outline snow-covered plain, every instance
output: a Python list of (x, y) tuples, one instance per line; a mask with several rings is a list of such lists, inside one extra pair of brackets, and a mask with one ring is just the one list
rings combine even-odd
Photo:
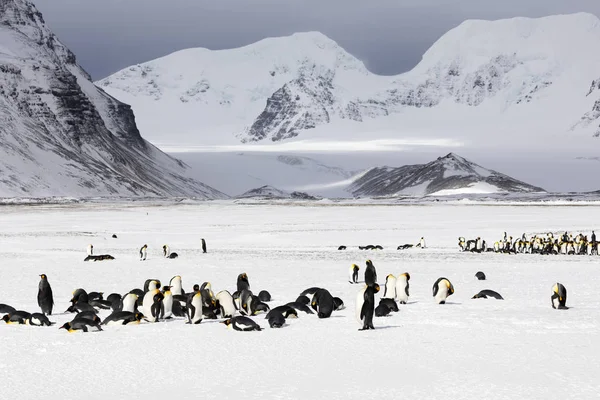
[[(0, 398), (78, 397), (87, 399), (178, 397), (339, 399), (390, 398), (515, 399), (596, 398), (600, 392), (598, 353), (600, 349), (600, 313), (598, 291), (600, 257), (469, 254), (457, 252), (457, 236), (485, 238), (489, 243), (499, 239), (505, 230), (514, 236), (552, 231), (592, 231), (599, 206), (415, 205), (411, 206), (309, 205), (242, 205), (229, 202), (210, 202), (199, 204), (103, 204), (3, 206), (0, 216), (0, 302), (35, 312), (38, 274), (47, 273), (54, 292), (57, 325), (47, 328), (0, 324), (2, 388)], [(347, 308), (324, 320), (305, 314), (280, 330), (270, 329), (263, 317), (255, 317), (264, 332), (236, 332), (207, 319), (197, 326), (186, 325), (182, 320), (135, 326), (107, 327), (100, 333), (70, 334), (57, 328), (73, 315), (62, 315), (75, 288), (123, 293), (142, 285), (146, 278), (160, 278), (165, 285), (173, 275), (180, 274), (188, 291), (194, 283), (211, 282), (214, 290), (235, 290), (235, 279), (240, 272), (248, 273), (252, 291), (269, 290), (273, 297), (272, 306), (294, 300), (301, 291), (312, 286), (323, 286), (345, 301)], [(361, 332), (354, 316), (354, 300), (360, 287), (346, 281), (351, 262), (363, 266), (369, 257), (377, 268), (380, 284), (388, 273), (410, 272), (411, 302), (391, 317), (375, 319), (376, 330)], [(457, 290), (445, 306), (433, 304), (430, 287), (440, 275), (448, 278)], [(550, 305), (551, 287), (558, 281), (567, 287), (569, 311), (554, 311)], [(92, 243), (96, 254), (109, 253), (117, 258), (113, 262), (83, 263), (88, 243)], [(480, 289), (496, 289), (506, 300), (470, 300)], [(395, 251), (398, 244), (415, 243), (423, 235), (429, 247), (423, 250)], [(179, 259), (167, 260), (160, 257), (163, 243), (181, 255)], [(140, 263), (136, 252), (146, 242), (149, 246), (149, 260)], [(355, 248), (365, 244), (382, 244), (384, 251), (364, 252)], [(476, 281), (474, 275), (479, 269), (487, 273), (488, 281)], [(201, 236), (207, 239), (209, 253), (199, 251)], [(350, 250), (336, 251), (344, 243)]]

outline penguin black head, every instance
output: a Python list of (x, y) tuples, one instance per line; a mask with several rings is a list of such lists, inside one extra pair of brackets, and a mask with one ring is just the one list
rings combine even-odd
[(226, 325), (226, 326), (230, 326), (232, 322), (232, 320), (231, 319), (227, 319), (221, 322), (222, 323)]
[(41, 274), (40, 276), (42, 280), (47, 280), (47, 276), (45, 274)]
[(380, 286), (376, 283), (375, 282), (374, 287), (375, 293), (379, 292), (380, 290)]
[(59, 329), (61, 329), (70, 330), (71, 328), (71, 324), (70, 322), (66, 322), (66, 323), (62, 325)]
[(162, 291), (163, 289), (163, 293), (169, 291), (171, 291), (169, 290), (173, 287), (171, 286), (163, 286)]
[(8, 314), (7, 314), (3, 316), (2, 319), (4, 322), (8, 323), (10, 319), (10, 315)]
[(410, 274), (407, 272), (403, 274), (406, 278), (407, 281), (410, 280)]
[(196, 283), (193, 287), (193, 291), (196, 292), (200, 290), (200, 286), (197, 284)]
[(135, 312), (135, 316), (134, 314), (136, 320), (141, 321), (144, 317), (144, 316), (141, 312), (137, 312), (136, 314)]

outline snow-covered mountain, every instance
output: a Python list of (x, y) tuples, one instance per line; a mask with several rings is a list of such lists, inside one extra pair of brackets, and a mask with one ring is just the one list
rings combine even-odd
[(41, 14), (28, 0), (0, 0), (0, 196), (101, 196), (108, 195), (131, 196), (144, 195), (195, 196), (201, 198), (224, 198), (224, 194), (189, 177), (186, 164), (166, 155), (140, 136), (131, 107), (115, 99), (93, 84), (88, 74), (77, 65), (75, 55), (66, 48), (46, 26)]
[(159, 59), (127, 68), (96, 83), (109, 93), (132, 105), (142, 128), (157, 144), (225, 144), (262, 141), (275, 142), (293, 138), (345, 139), (355, 133), (371, 139), (384, 131), (391, 137), (420, 137), (426, 134), (444, 137), (461, 136), (482, 142), (481, 132), (489, 130), (486, 141), (507, 145), (529, 141), (544, 145), (554, 144), (573, 131), (583, 138), (600, 134), (600, 53), (593, 51), (600, 41), (600, 20), (591, 14), (582, 13), (533, 19), (522, 18), (494, 21), (466, 21), (440, 38), (424, 55), (422, 60), (412, 71), (392, 77), (378, 76), (369, 72), (362, 63), (330, 39), (319, 33), (301, 33), (281, 38), (271, 38), (237, 49), (212, 51), (200, 48), (180, 51)]
[(281, 190), (269, 185), (266, 185), (261, 187), (252, 189), (240, 195), (236, 196), (236, 198), (241, 199), (247, 199), (251, 198), (256, 199), (287, 199), (310, 200), (316, 200), (317, 198), (306, 193), (302, 192), (295, 191), (290, 193), (285, 191)]
[(412, 196), (499, 193), (520, 193), (545, 192), (542, 189), (517, 180), (506, 175), (482, 167), (455, 154), (451, 153), (429, 163), (421, 165), (408, 165), (396, 168), (389, 167), (373, 168), (358, 176), (346, 190), (357, 197), (396, 196), (405, 195)]

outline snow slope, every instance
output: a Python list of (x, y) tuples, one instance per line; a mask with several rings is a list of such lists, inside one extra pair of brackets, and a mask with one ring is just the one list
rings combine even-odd
[[(394, 392), (406, 399), (441, 398), (467, 399), (484, 398), (503, 399), (596, 398), (600, 388), (597, 378), (600, 366), (596, 361), (600, 340), (600, 312), (597, 295), (598, 257), (467, 254), (456, 251), (457, 236), (499, 238), (505, 230), (518, 235), (563, 230), (588, 232), (596, 227), (588, 216), (598, 213), (598, 207), (422, 206), (328, 206), (317, 207), (239, 206), (212, 203), (186, 206), (141, 206), (91, 204), (80, 206), (5, 207), (0, 217), (0, 256), (2, 260), (0, 302), (35, 312), (38, 274), (47, 273), (54, 292), (57, 315), (50, 317), (60, 325), (71, 316), (62, 315), (75, 288), (122, 293), (141, 286), (146, 278), (160, 278), (163, 282), (180, 273), (185, 288), (210, 280), (214, 290), (234, 289), (237, 274), (248, 273), (252, 290), (268, 289), (273, 297), (272, 307), (294, 299), (302, 290), (316, 285), (325, 287), (345, 301), (347, 308), (325, 320), (303, 315), (280, 330), (269, 329), (264, 319), (254, 318), (266, 330), (254, 333), (233, 332), (215, 321), (204, 321), (198, 326), (185, 325), (181, 319), (151, 325), (107, 327), (104, 333), (68, 334), (61, 329), (0, 325), (3, 350), (0, 365), (4, 382), (0, 398), (38, 399), (41, 387), (51, 391), (46, 397), (57, 398), (71, 392), (88, 399), (122, 398), (145, 399), (156, 397), (158, 390), (182, 398), (198, 397), (198, 392), (225, 399), (248, 397), (301, 399), (312, 398), (350, 399), (387, 398)], [(381, 282), (388, 273), (410, 272), (411, 302), (389, 318), (375, 318), (375, 331), (358, 332), (353, 303), (360, 286), (347, 283), (347, 271), (352, 262), (363, 267), (367, 258), (372, 259)], [(433, 305), (430, 286), (441, 275), (451, 280), (456, 291), (445, 306)], [(567, 286), (569, 311), (555, 311), (550, 306), (551, 287), (558, 281)], [(98, 252), (114, 254), (116, 260), (104, 263), (83, 263), (88, 243)], [(423, 235), (430, 248), (400, 252), (393, 249), (400, 243), (415, 243)], [(481, 289), (496, 289), (506, 300), (470, 300)], [(177, 260), (164, 260), (160, 248), (166, 243), (181, 256)], [(381, 243), (383, 251), (367, 252), (356, 250), (357, 244)], [(149, 243), (149, 261), (138, 262), (137, 251), (143, 243)], [(489, 277), (486, 282), (476, 281), (473, 274), (481, 269)], [(207, 238), (208, 254), (199, 251), (199, 237)], [(336, 251), (340, 244), (348, 245), (348, 251)]]
[(0, 0), (0, 196), (106, 196), (110, 195), (133, 196), (196, 196), (200, 198), (224, 198), (224, 194), (191, 178), (185, 164), (163, 153), (140, 136), (130, 107), (110, 96), (93, 84), (88, 74), (77, 65), (75, 55), (66, 48), (46, 26), (42, 16), (28, 0)]
[[(393, 77), (378, 76), (367, 71), (363, 64), (325, 36), (315, 32), (295, 34), (289, 37), (266, 39), (243, 48), (227, 50), (188, 49), (149, 62), (124, 69), (96, 83), (109, 93), (133, 106), (143, 132), (160, 145), (226, 144), (259, 141), (278, 142), (295, 138), (316, 141), (329, 140), (415, 138), (462, 139), (468, 147), (500, 146), (507, 148), (534, 146), (538, 149), (587, 148), (600, 131), (599, 90), (600, 55), (593, 51), (600, 38), (600, 20), (591, 14), (580, 13), (532, 19), (522, 18), (494, 21), (466, 21), (440, 38), (424, 55), (422, 60), (412, 71)], [(564, 140), (566, 135), (577, 140)]]
[(414, 196), (495, 193), (515, 193), (544, 192), (544, 190), (520, 181), (498, 172), (486, 169), (453, 153), (450, 153), (424, 165), (407, 165), (396, 168), (389, 167), (373, 168), (357, 176), (348, 187), (347, 191), (358, 197), (389, 196), (409, 195)]

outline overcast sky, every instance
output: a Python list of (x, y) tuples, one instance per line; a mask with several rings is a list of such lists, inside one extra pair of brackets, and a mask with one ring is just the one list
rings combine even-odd
[(372, 72), (389, 75), (400, 73), (410, 69), (418, 62), (426, 49), (445, 32), (466, 19), (494, 19), (518, 16), (538, 16), (585, 11), (600, 15), (600, 0), (265, 0), (34, 0), (50, 27), (76, 55), (80, 63), (95, 79), (99, 79), (130, 65), (147, 61), (188, 47), (206, 47), (212, 49), (239, 47), (270, 36), (281, 36), (300, 31), (321, 31), (364, 62)]

